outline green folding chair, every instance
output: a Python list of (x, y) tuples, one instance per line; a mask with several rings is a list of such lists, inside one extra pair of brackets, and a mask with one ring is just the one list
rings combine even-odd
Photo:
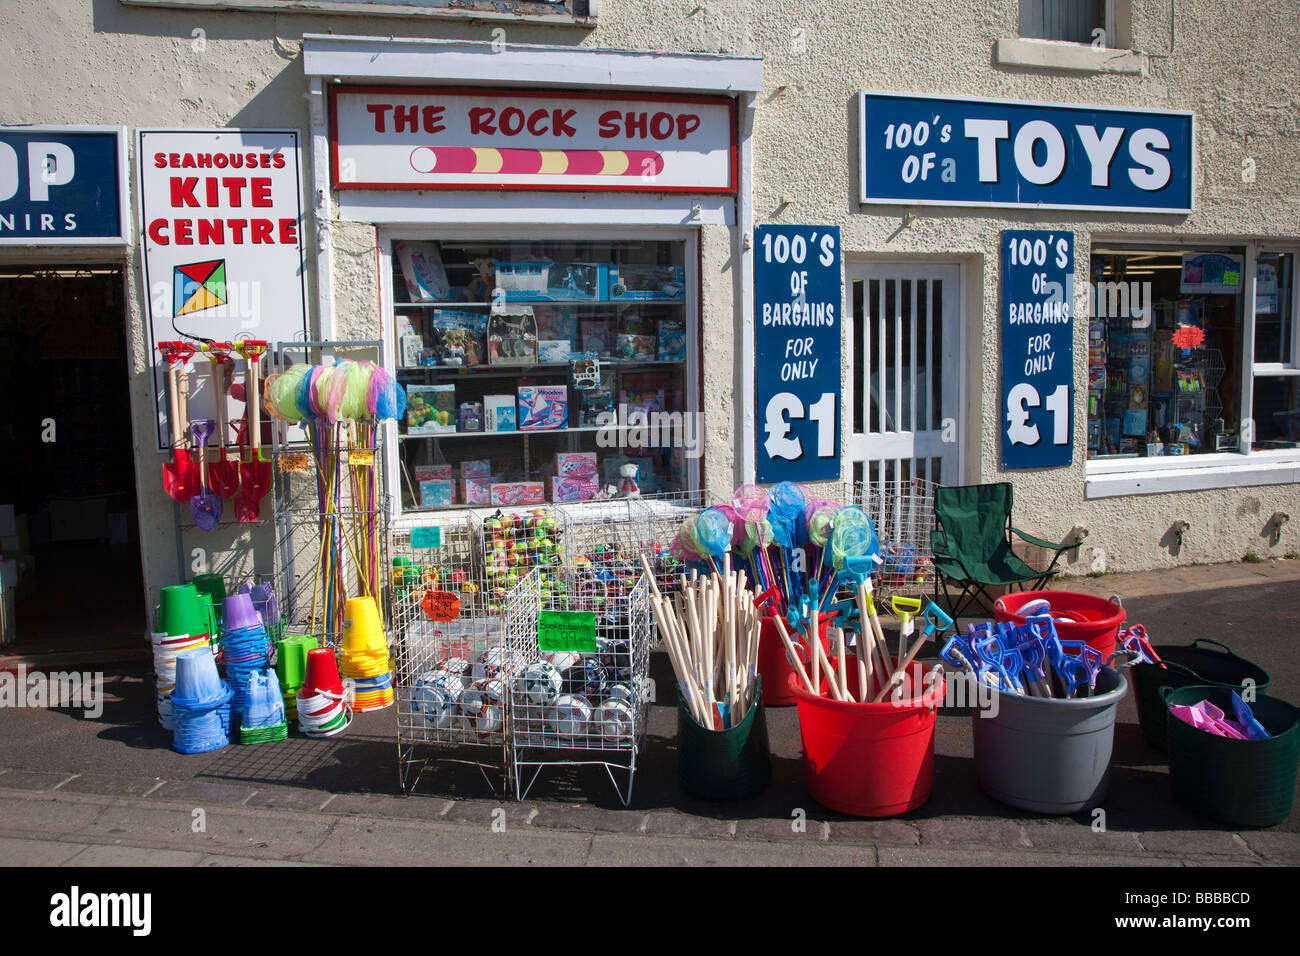
[[(1050, 542), (1023, 532), (1012, 525), (1013, 490), (1010, 483), (936, 488), (934, 503), (936, 526), (931, 533), (932, 561), (937, 571), (935, 596), (938, 601), (940, 587), (954, 620), (973, 604), (980, 603), (990, 615), (995, 597), (988, 589), (1004, 586), (1010, 590), (1037, 590), (1051, 578), (1061, 555), (1078, 548), (1083, 536), (1071, 545)], [(1052, 561), (1045, 571), (1035, 570), (1013, 552), (1011, 537), (1013, 533), (1023, 541), (1053, 553)]]

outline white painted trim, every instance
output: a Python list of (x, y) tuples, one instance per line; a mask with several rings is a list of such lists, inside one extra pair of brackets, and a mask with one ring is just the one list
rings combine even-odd
[[(755, 221), (753, 203), (754, 162), (752, 140), (753, 123), (757, 106), (757, 95), (749, 94), (741, 99), (738, 134), (740, 151), (738, 172), (739, 226), (733, 238), (733, 246), (740, 262), (738, 300), (741, 328), (741, 353), (739, 360), (741, 373), (740, 404), (741, 451), (738, 484), (753, 483), (756, 475), (756, 334), (754, 322), (755, 291), (754, 286), (755, 255), (754, 246)], [(843, 314), (843, 295), (841, 290), (841, 314)], [(844, 462), (841, 457), (841, 476)]]
[(591, 14), (587, 17), (577, 17), (565, 10), (562, 14), (528, 14), (448, 6), (434, 6), (393, 2), (389, 4), (346, 2), (339, 0), (120, 0), (127, 5), (160, 8), (192, 8), (206, 10), (223, 10), (287, 14), (330, 14), (347, 16), (428, 17), (462, 20), (500, 20), (528, 24), (596, 27), (598, 0), (591, 0)]
[[(999, 38), (995, 45), (995, 62), (999, 65), (1093, 73), (1113, 73), (1145, 75), (1148, 71), (1148, 58), (1144, 52), (1033, 38)], [(1108, 37), (1113, 34), (1113, 27), (1108, 33)]]
[(315, 335), (321, 340), (334, 340), (336, 331), (333, 306), (331, 225), (333, 220), (329, 174), (330, 162), (327, 116), (323, 82), (318, 78), (311, 78), (307, 95), (311, 143), (311, 204), (315, 228), (317, 329)]
[[(620, 225), (637, 224), (650, 226), (733, 225), (736, 217), (731, 196), (675, 194), (562, 193), (550, 191), (499, 193), (489, 192), (349, 190), (338, 201), (338, 218), (365, 223), (460, 226), (469, 225)], [(696, 219), (692, 210), (699, 205), (700, 215)]]
[[(1293, 450), (1288, 452), (1292, 457), (1283, 458), (1255, 453), (1249, 460), (1229, 466), (1189, 467), (1170, 469), (1133, 469), (1112, 473), (1096, 473), (1093, 469), (1094, 462), (1089, 462), (1084, 495), (1089, 500), (1108, 497), (1268, 485), (1300, 483), (1300, 461)], [(1124, 463), (1132, 466), (1133, 459)]]
[(455, 83), (459, 85), (494, 84), (585, 89), (636, 88), (690, 92), (757, 92), (762, 90), (762, 58), (510, 43), (503, 48), (488, 41), (460, 41), (414, 38), (391, 38), (305, 34), (303, 38), (303, 67), (306, 75), (365, 81), (387, 80), (411, 84), (431, 81)]
[[(1258, 244), (1252, 241), (1247, 243), (1244, 257), (1245, 285), (1241, 307), (1242, 337), (1238, 379), (1239, 383), (1238, 407), (1240, 411), (1241, 420), (1253, 420), (1253, 401), (1254, 381), (1252, 371), (1255, 343)], [(1251, 450), (1254, 432), (1252, 428), (1251, 441), (1239, 440), (1240, 451), (1248, 454)]]

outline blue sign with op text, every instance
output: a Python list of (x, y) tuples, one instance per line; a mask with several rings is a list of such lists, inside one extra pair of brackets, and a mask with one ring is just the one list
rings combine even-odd
[(125, 244), (127, 240), (125, 208), (124, 129), (100, 127), (33, 127), (0, 127), (0, 244), (45, 245)]

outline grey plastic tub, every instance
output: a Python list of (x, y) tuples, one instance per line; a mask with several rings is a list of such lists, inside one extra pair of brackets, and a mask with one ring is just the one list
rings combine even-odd
[(987, 794), (1005, 804), (1045, 814), (1068, 814), (1098, 805), (1105, 797), (1108, 784), (1117, 705), (1129, 689), (1124, 675), (1107, 666), (1098, 675), (1095, 694), (1090, 698), (1070, 699), (1036, 698), (993, 692), (997, 716), (985, 717), (977, 710), (972, 717), (976, 768), (979, 785)]

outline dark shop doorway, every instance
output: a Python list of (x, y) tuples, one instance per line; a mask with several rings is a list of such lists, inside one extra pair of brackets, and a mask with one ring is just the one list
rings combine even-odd
[(0, 374), (8, 384), (9, 410), (0, 419), (4, 450), (0, 460), (0, 543), (4, 572), (5, 645), (0, 656), (52, 655), (51, 661), (95, 660), (117, 648), (139, 648), (147, 625), (138, 530), (122, 265), (0, 264)]

